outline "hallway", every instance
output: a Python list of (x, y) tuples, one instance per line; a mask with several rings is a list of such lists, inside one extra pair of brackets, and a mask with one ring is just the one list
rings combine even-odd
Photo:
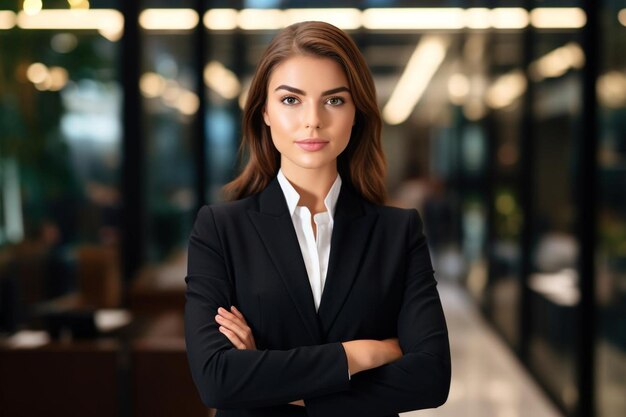
[(447, 403), (439, 409), (410, 412), (401, 414), (405, 417), (558, 417), (562, 415), (553, 405), (531, 378), (515, 356), (485, 321), (465, 291), (454, 283), (439, 282), (439, 289), (449, 329), (452, 358), (452, 380), (451, 391)]

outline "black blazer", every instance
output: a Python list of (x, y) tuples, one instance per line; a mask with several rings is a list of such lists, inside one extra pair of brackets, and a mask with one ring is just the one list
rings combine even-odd
[[(450, 381), (450, 358), (447, 331), (418, 211), (374, 205), (366, 201), (344, 182), (336, 205), (328, 271), (319, 311), (315, 310), (313, 297), (294, 227), (279, 183), (275, 178), (264, 191), (238, 201), (202, 207), (190, 236), (185, 316), (185, 332), (190, 369), (201, 398), (207, 406), (219, 409), (217, 416), (343, 416), (396, 416), (399, 412), (440, 406), (447, 399)], [(348, 377), (347, 360), (341, 342), (359, 339), (383, 339), (397, 336), (405, 356), (393, 363)], [(227, 308), (234, 304), (244, 315), (253, 332), (258, 350), (237, 350), (219, 330), (214, 318), (220, 306)], [(304, 398), (306, 408), (287, 403)]]

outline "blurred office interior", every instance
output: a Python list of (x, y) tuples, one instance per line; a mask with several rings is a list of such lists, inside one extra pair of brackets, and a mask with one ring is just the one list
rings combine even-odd
[[(344, 28), (356, 39), (374, 75), (384, 120), (383, 141), (387, 158), (390, 204), (417, 208), (423, 217), (450, 327), (454, 373), (494, 365), (503, 354), (514, 371), (500, 372), (494, 382), (454, 380), (449, 402), (438, 410), (409, 415), (509, 417), (539, 416), (533, 407), (539, 400), (557, 416), (623, 417), (626, 413), (626, 0), (393, 1), (213, 0), (44, 0), (0, 2), (0, 415), (5, 416), (115, 416), (208, 415), (189, 378), (184, 348), (182, 313), (187, 239), (199, 206), (220, 200), (220, 188), (237, 173), (241, 107), (258, 57), (278, 29), (297, 20), (325, 20)], [(535, 396), (519, 395), (528, 385)], [(508, 397), (513, 405), (497, 408)], [(485, 397), (469, 395), (484, 388)], [(511, 385), (511, 377), (525, 382)]]

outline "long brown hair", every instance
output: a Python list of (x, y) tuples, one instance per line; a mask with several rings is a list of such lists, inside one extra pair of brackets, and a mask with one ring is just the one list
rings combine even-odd
[(386, 194), (384, 181), (386, 166), (381, 144), (381, 117), (377, 104), (374, 82), (363, 57), (353, 40), (343, 31), (328, 23), (312, 21), (293, 24), (280, 31), (268, 46), (261, 59), (251, 84), (243, 114), (242, 126), (243, 137), (240, 149), (240, 156), (247, 155), (248, 161), (240, 175), (223, 188), (228, 199), (239, 199), (263, 190), (277, 174), (280, 167), (280, 154), (274, 146), (271, 139), (270, 128), (264, 123), (263, 112), (267, 97), (267, 90), (270, 77), (274, 68), (289, 57), (299, 54), (330, 58), (338, 62), (345, 71), (356, 110), (355, 121), (348, 146), (338, 157), (338, 170), (343, 180), (352, 185), (363, 197), (372, 202), (383, 203)]

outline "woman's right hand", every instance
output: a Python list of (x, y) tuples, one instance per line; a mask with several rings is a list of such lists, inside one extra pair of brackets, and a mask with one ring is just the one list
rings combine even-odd
[(403, 353), (401, 349), (397, 338), (392, 338), (379, 341), (377, 340), (358, 340), (343, 342), (342, 344), (346, 353), (350, 375), (366, 370), (375, 368), (392, 362), (402, 357)]

